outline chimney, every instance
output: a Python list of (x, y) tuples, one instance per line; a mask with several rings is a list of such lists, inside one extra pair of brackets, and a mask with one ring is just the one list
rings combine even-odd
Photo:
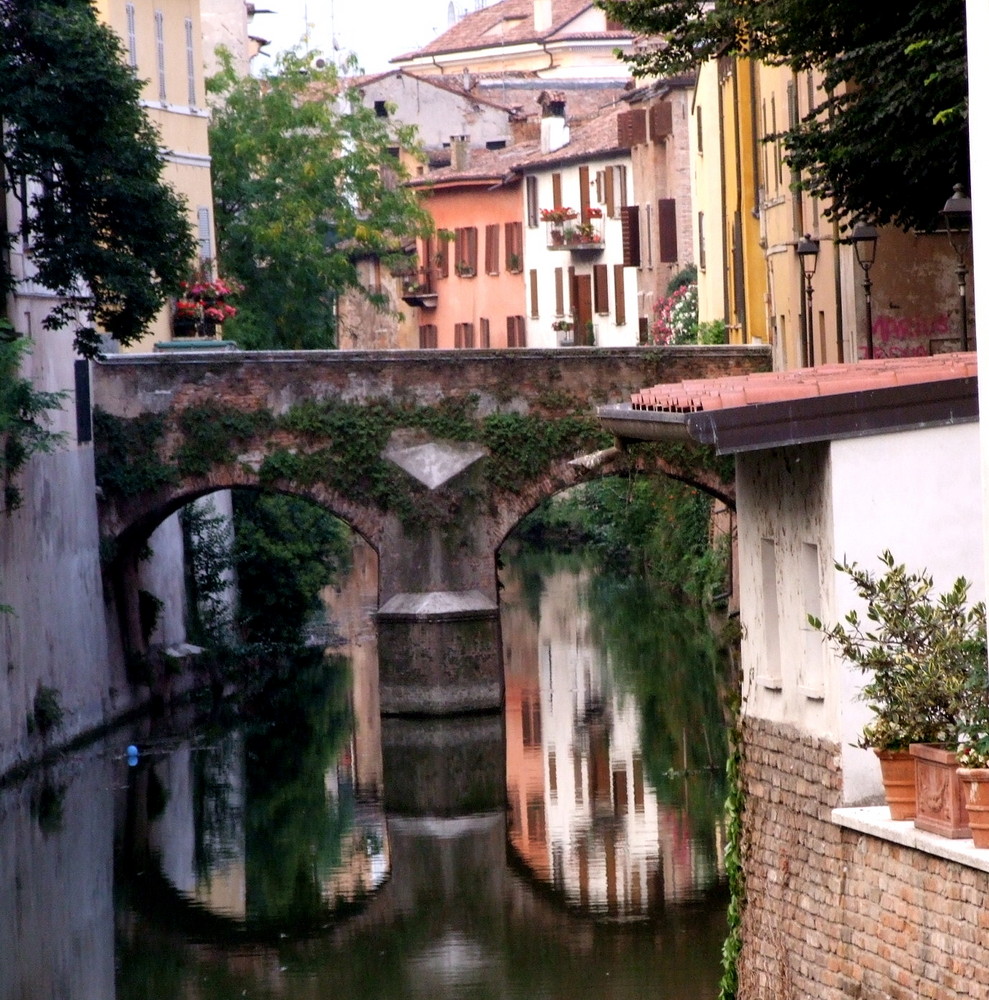
[(551, 92), (545, 91), (539, 95), (537, 102), (542, 106), (542, 112), (540, 138), (540, 148), (542, 153), (549, 153), (561, 148), (569, 143), (570, 135), (565, 116), (565, 98), (563, 92)]
[(537, 36), (549, 31), (553, 23), (552, 0), (533, 0), (533, 13), (534, 29)]
[(468, 169), (470, 157), (470, 135), (452, 135), (450, 139), (451, 147), (451, 166), (458, 171), (464, 171)]

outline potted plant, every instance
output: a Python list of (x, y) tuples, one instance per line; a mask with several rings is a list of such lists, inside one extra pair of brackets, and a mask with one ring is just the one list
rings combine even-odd
[(964, 797), (974, 846), (989, 849), (989, 666), (987, 662), (985, 604), (980, 602), (973, 609), (973, 614), (977, 617), (976, 632), (970, 652), (970, 670), (964, 690), (962, 716), (959, 728), (958, 775), (964, 790)]
[[(875, 717), (864, 728), (858, 745), (873, 749), (885, 771), (898, 771), (897, 784), (887, 787), (887, 798), (893, 819), (908, 819), (919, 814), (921, 828), (929, 828), (927, 814), (937, 798), (933, 785), (924, 785), (919, 801), (911, 803), (909, 750), (912, 746), (936, 744), (951, 758), (957, 748), (959, 720), (974, 638), (978, 632), (979, 608), (967, 609), (968, 582), (960, 577), (948, 593), (936, 595), (930, 574), (909, 572), (896, 563), (888, 550), (879, 557), (886, 570), (878, 575), (847, 562), (836, 563), (836, 569), (849, 575), (866, 608), (864, 621), (854, 609), (846, 615), (843, 623), (828, 627), (810, 615), (810, 625), (820, 630), (845, 659), (868, 675), (860, 694)], [(927, 762), (915, 755), (911, 765), (914, 772)]]

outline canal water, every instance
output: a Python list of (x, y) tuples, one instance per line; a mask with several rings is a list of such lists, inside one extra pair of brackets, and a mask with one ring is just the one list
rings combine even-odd
[(376, 652), (369, 612), (374, 566), (358, 559), (350, 586), (331, 596), (343, 640), (326, 661), (299, 668), (292, 683), (268, 689), (232, 718), (191, 708), (118, 732), (0, 789), (0, 1000), (227, 1000), (253, 998), (591, 1000), (706, 1000), (717, 996), (728, 891), (722, 866), (725, 735), (719, 662), (704, 622), (684, 607), (660, 601), (637, 581), (603, 575), (581, 559), (516, 553), (501, 570), (506, 713), (447, 721), (378, 719), (376, 698)]

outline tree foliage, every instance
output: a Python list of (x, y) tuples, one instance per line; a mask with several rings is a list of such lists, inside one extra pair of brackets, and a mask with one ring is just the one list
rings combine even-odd
[(908, 229), (930, 227), (956, 181), (968, 185), (966, 93), (965, 0), (909, 0), (895, 9), (843, 0), (724, 0), (712, 4), (691, 0), (600, 0), (600, 5), (630, 28), (657, 37), (656, 46), (628, 57), (637, 74), (672, 74), (717, 56), (744, 56), (813, 73), (825, 96), (804, 120), (783, 133), (789, 165), (799, 172), (799, 186), (830, 203), (827, 213), (844, 222), (859, 215)]
[[(4, 192), (12, 192), (21, 204), (21, 218), (10, 221), (30, 247), (35, 280), (64, 300), (48, 314), (44, 326), (54, 330), (76, 322), (75, 345), (83, 356), (95, 357), (100, 345), (97, 325), (123, 345), (140, 337), (181, 278), (195, 247), (182, 200), (162, 180), (163, 163), (155, 130), (139, 105), (140, 83), (123, 61), (120, 40), (98, 20), (89, 0), (0, 0), (0, 173)], [(0, 265), (0, 292), (10, 292), (14, 278)]]
[(430, 220), (412, 192), (398, 183), (407, 175), (389, 149), (416, 147), (413, 129), (390, 124), (361, 103), (357, 92), (344, 86), (334, 65), (322, 66), (310, 56), (283, 52), (267, 78), (237, 78), (227, 55), (222, 70), (207, 83), (216, 104), (210, 134), (218, 244), (225, 271), (245, 285), (234, 334), (242, 347), (304, 349), (334, 346), (335, 298), (347, 288), (360, 288), (357, 260), (360, 254), (393, 255), (412, 237), (429, 232)]

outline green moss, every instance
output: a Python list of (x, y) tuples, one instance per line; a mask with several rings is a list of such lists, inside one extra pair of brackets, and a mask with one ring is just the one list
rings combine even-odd
[(95, 469), (97, 483), (107, 496), (128, 498), (175, 483), (177, 479), (176, 470), (160, 458), (158, 449), (165, 432), (165, 418), (159, 414), (144, 414), (136, 418), (124, 419), (98, 409), (94, 411)]

